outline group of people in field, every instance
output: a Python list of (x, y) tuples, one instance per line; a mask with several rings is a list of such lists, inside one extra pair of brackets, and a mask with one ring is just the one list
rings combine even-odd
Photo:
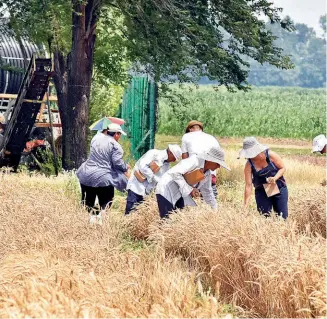
[[(167, 148), (162, 150), (152, 149), (145, 153), (135, 164), (132, 169), (123, 159), (123, 150), (119, 142), (120, 137), (126, 134), (119, 124), (109, 124), (108, 128), (96, 134), (92, 139), (89, 158), (78, 168), (77, 175), (81, 186), (82, 202), (88, 209), (91, 214), (90, 223), (102, 224), (102, 220), (105, 209), (111, 207), (114, 196), (115, 188), (121, 191), (127, 191), (125, 214), (127, 215), (135, 211), (136, 206), (144, 201), (145, 197), (155, 192), (157, 202), (161, 218), (168, 218), (171, 213), (177, 209), (182, 209), (186, 206), (196, 206), (195, 198), (199, 198), (210, 205), (213, 209), (217, 209), (216, 170), (220, 168), (230, 170), (225, 161), (225, 154), (218, 141), (215, 137), (203, 131), (203, 123), (195, 120), (189, 122), (183, 135), (181, 147), (176, 144), (169, 144)], [(259, 142), (255, 137), (246, 137), (243, 142), (243, 146), (238, 156), (247, 159), (244, 170), (245, 183), (244, 206), (248, 208), (253, 187), (258, 211), (268, 217), (273, 211), (284, 219), (288, 218), (288, 190), (284, 176), (286, 169), (282, 159), (278, 154)], [(319, 135), (313, 141), (313, 152), (326, 153), (326, 141), (325, 135)], [(95, 209), (96, 197), (100, 207)]]

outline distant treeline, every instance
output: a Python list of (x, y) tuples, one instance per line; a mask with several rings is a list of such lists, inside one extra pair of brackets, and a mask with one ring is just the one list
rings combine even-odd
[[(258, 86), (293, 86), (311, 88), (318, 88), (326, 86), (326, 15), (320, 18), (320, 25), (322, 30), (321, 35), (317, 35), (314, 29), (309, 27), (305, 24), (299, 23), (294, 24), (295, 31), (291, 32), (281, 28), (279, 25), (267, 23), (267, 26), (277, 38), (275, 43), (284, 50), (284, 54), (289, 55), (294, 65), (294, 69), (286, 70), (282, 70), (268, 64), (260, 64), (254, 60), (249, 61), (250, 67), (248, 82), (253, 85)], [(206, 78), (202, 78), (199, 84), (205, 84), (212, 83)]]

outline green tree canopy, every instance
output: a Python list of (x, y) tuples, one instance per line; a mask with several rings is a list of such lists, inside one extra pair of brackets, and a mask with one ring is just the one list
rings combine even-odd
[[(134, 72), (147, 73), (157, 81), (162, 79), (183, 82), (196, 82), (205, 75), (230, 89), (247, 89), (248, 57), (262, 64), (268, 63), (279, 68), (291, 68), (290, 58), (283, 55), (282, 49), (275, 43), (276, 38), (266, 24), (263, 17), (286, 29), (291, 30), (290, 20), (282, 21), (280, 17), (281, 8), (276, 8), (271, 2), (264, 0), (138, 0), (131, 1), (118, 0), (2, 0), (10, 14), (10, 20), (21, 36), (25, 36), (39, 43), (47, 43), (54, 54), (55, 72), (54, 78), (59, 101), (59, 108), (63, 122), (64, 168), (72, 168), (78, 166), (85, 158), (87, 151), (87, 128), (90, 101), (91, 83), (94, 62), (100, 78), (104, 74), (111, 84), (118, 82), (126, 77), (122, 75), (127, 65), (131, 66)], [(99, 43), (95, 41), (98, 33)]]

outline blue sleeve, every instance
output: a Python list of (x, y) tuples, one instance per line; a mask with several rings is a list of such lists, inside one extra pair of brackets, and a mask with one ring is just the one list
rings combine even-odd
[(126, 164), (123, 159), (123, 151), (121, 147), (116, 145), (113, 145), (111, 158), (112, 164), (114, 169), (117, 170), (124, 172), (127, 172), (128, 169)]

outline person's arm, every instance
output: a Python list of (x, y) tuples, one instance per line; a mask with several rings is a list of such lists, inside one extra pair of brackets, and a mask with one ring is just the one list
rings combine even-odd
[(249, 162), (247, 162), (244, 169), (245, 184), (244, 199), (244, 205), (246, 209), (249, 205), (251, 195), (252, 191), (252, 175), (251, 166)]
[(270, 159), (278, 169), (279, 169), (277, 173), (274, 177), (270, 177), (269, 180), (270, 183), (276, 183), (277, 180), (285, 174), (286, 168), (281, 158), (276, 152), (272, 151), (269, 150), (269, 155)]
[(112, 150), (111, 158), (112, 164), (114, 169), (124, 172), (124, 173), (128, 171), (129, 165), (126, 164), (123, 159), (123, 152), (122, 148), (117, 146), (118, 145), (113, 145)]
[(211, 180), (211, 173), (212, 172), (208, 171), (205, 176), (205, 178), (204, 180), (200, 182), (199, 189), (203, 197), (204, 201), (208, 204), (214, 209), (218, 208), (217, 207), (217, 201), (214, 195)]
[(183, 175), (188, 172), (193, 171), (196, 167), (195, 161), (198, 159), (192, 157), (187, 159), (180, 161), (177, 165), (172, 168), (172, 172), (168, 173), (172, 176), (174, 182), (178, 184), (182, 197), (186, 197), (190, 195), (193, 197), (197, 197), (197, 190), (195, 189), (187, 183)]
[(187, 137), (185, 134), (182, 138), (181, 146), (182, 154), (182, 159), (185, 159), (189, 157), (188, 149), (187, 144)]
[(154, 160), (153, 152), (149, 151), (151, 152), (147, 152), (140, 160), (139, 165), (139, 169), (140, 173), (145, 176), (147, 180), (150, 184), (155, 178), (155, 175), (151, 169), (150, 167), (150, 163)]

